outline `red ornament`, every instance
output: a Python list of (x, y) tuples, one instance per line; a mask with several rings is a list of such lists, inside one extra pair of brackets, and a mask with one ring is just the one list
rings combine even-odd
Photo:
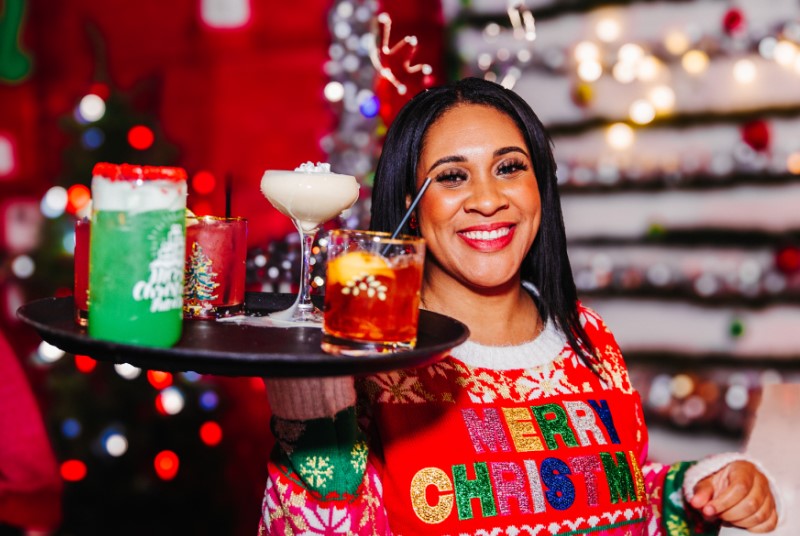
[(741, 132), (742, 140), (753, 149), (757, 151), (764, 151), (769, 148), (770, 138), (769, 126), (767, 122), (763, 120), (755, 120), (744, 124), (741, 128)]
[(775, 262), (777, 268), (783, 273), (788, 275), (800, 272), (800, 248), (798, 247), (788, 246), (781, 249), (776, 253)]
[(733, 36), (741, 34), (746, 30), (746, 21), (743, 12), (736, 8), (730, 8), (725, 14), (723, 18), (723, 28), (726, 34)]

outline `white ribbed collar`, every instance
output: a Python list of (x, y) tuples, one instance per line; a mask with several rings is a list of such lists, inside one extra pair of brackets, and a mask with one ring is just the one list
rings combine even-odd
[(548, 320), (542, 331), (535, 339), (518, 345), (498, 346), (483, 345), (469, 340), (457, 347), (453, 348), (451, 352), (452, 356), (473, 368), (483, 368), (497, 370), (510, 370), (537, 367), (549, 364), (555, 360), (567, 344), (566, 336), (558, 329), (553, 321)]

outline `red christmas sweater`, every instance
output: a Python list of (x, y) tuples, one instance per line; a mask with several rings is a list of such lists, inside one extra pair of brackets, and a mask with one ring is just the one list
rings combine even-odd
[(272, 420), (279, 446), (270, 463), (261, 534), (366, 534), (483, 536), (608, 534), (619, 535), (696, 534), (710, 530), (684, 510), (681, 488), (682, 477), (689, 464), (666, 466), (646, 462), (647, 436), (640, 399), (632, 387), (618, 347), (611, 333), (595, 313), (582, 307), (580, 320), (595, 346), (600, 367), (588, 369), (561, 337), (553, 347), (553, 328), (549, 328), (549, 342), (539, 340), (515, 348), (545, 355), (531, 355), (532, 366), (508, 368), (507, 352), (482, 360), (472, 353), (462, 359), (451, 356), (431, 366), (374, 375), (359, 381), (367, 419), (359, 419), (353, 407), (331, 418), (308, 421)]

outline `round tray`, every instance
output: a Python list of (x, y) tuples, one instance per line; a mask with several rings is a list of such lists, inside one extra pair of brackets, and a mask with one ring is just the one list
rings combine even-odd
[[(99, 360), (130, 364), (141, 368), (168, 371), (194, 371), (199, 373), (236, 376), (297, 377), (357, 375), (425, 365), (443, 358), (449, 350), (465, 341), (470, 333), (465, 325), (449, 317), (424, 310), (420, 312), (417, 347), (411, 350), (356, 357), (331, 355), (320, 351), (321, 329), (310, 327), (279, 328), (242, 325), (233, 323), (197, 320), (184, 320), (182, 338), (172, 348), (155, 348), (110, 342), (90, 337), (74, 320), (73, 297), (40, 299), (22, 306), (17, 312), (19, 318), (36, 329), (45, 341), (69, 353), (88, 355)], [(294, 302), (295, 294), (247, 293), (245, 307), (248, 315), (261, 315), (288, 308)]]

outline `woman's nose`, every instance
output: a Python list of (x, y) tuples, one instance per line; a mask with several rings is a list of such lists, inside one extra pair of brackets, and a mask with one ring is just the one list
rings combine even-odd
[(497, 179), (492, 177), (484, 180), (477, 180), (473, 182), (470, 194), (464, 205), (465, 210), (469, 212), (477, 212), (486, 216), (490, 216), (498, 211), (508, 207), (509, 203), (508, 197)]

